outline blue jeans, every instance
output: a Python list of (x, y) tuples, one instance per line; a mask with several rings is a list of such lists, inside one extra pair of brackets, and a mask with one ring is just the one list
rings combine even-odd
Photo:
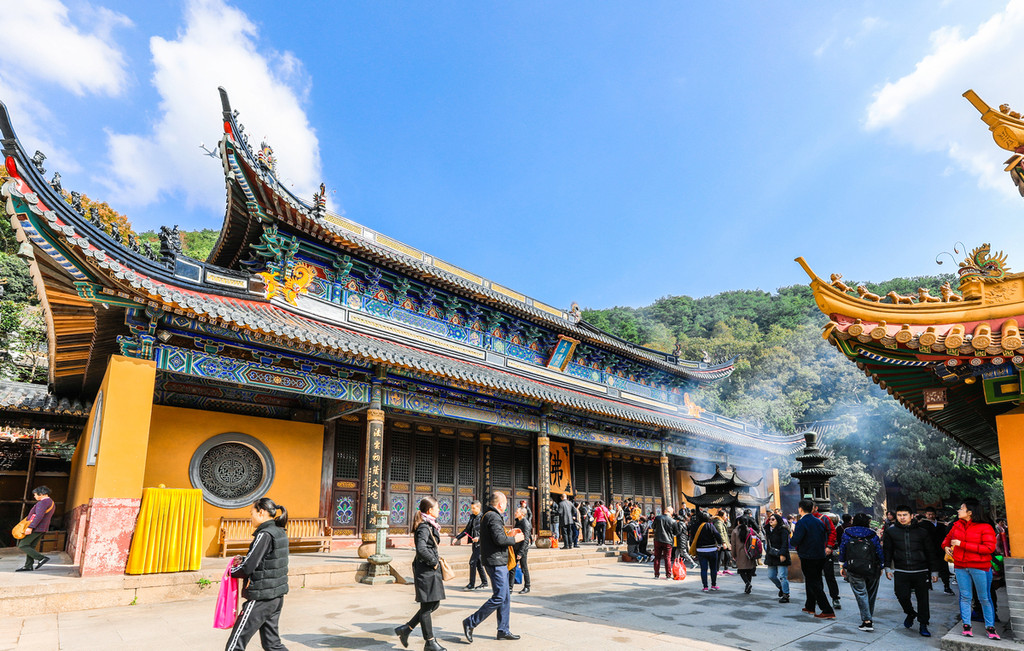
[(506, 566), (495, 566), (485, 565), (484, 568), (491, 582), (492, 590), (492, 596), (474, 613), (467, 618), (470, 627), (475, 628), (493, 612), (497, 611), (497, 632), (502, 633), (510, 633), (509, 627), (510, 611), (510, 596), (509, 573)]
[(880, 581), (880, 574), (876, 574), (868, 577), (864, 577), (848, 572), (847, 577), (851, 588), (853, 592), (858, 605), (862, 621), (872, 621), (875, 604)]
[(701, 577), (703, 588), (708, 588), (708, 574), (710, 570), (711, 584), (713, 586), (717, 585), (718, 563), (719, 555), (717, 550), (712, 552), (698, 552), (698, 559), (701, 570)]
[(788, 578), (788, 566), (768, 566), (768, 577), (776, 587), (786, 595), (790, 595), (790, 588)]
[(955, 568), (955, 574), (959, 592), (959, 603), (962, 622), (969, 625), (971, 621), (971, 608), (973, 596), (972, 590), (977, 589), (977, 595), (982, 608), (985, 627), (993, 627), (995, 615), (990, 595), (991, 591), (992, 571), (973, 568)]

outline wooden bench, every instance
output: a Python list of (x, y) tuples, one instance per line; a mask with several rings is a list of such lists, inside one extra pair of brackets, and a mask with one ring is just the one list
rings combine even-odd
[[(289, 551), (294, 552), (329, 552), (334, 529), (327, 525), (327, 518), (290, 518), (286, 528), (289, 542)], [(222, 518), (219, 531), (220, 556), (225, 558), (228, 554), (245, 553), (251, 541), (255, 527), (249, 519)]]

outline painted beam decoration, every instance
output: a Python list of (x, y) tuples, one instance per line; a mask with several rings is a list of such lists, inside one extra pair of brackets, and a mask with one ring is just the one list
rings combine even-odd
[(198, 351), (162, 345), (157, 347), (156, 355), (157, 367), (161, 370), (249, 386), (262, 387), (319, 397), (362, 403), (369, 403), (369, 384), (312, 373), (291, 373), (272, 366), (209, 354)]
[(479, 406), (469, 406), (438, 398), (416, 394), (389, 388), (384, 391), (383, 402), (384, 406), (410, 412), (450, 418), (520, 430), (535, 432), (540, 432), (540, 420), (538, 416), (511, 411)]
[(553, 436), (584, 442), (595, 443), (623, 448), (653, 452), (661, 452), (661, 441), (652, 439), (606, 433), (557, 422), (548, 421), (548, 433)]

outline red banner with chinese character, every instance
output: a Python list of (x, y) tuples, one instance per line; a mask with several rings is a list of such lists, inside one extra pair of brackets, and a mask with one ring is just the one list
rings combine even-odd
[(573, 494), (574, 490), (571, 484), (570, 459), (569, 443), (551, 441), (549, 445), (550, 455), (550, 492), (564, 495)]

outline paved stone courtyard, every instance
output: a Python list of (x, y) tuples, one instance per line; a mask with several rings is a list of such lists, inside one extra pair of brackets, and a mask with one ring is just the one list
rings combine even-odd
[[(932, 639), (902, 627), (903, 615), (892, 593), (892, 584), (883, 578), (876, 611), (874, 633), (858, 632), (859, 617), (849, 587), (840, 579), (843, 608), (834, 622), (821, 622), (801, 612), (803, 584), (793, 584), (793, 602), (783, 606), (776, 602), (776, 591), (763, 570), (757, 574), (753, 595), (744, 595), (739, 576), (721, 576), (719, 593), (701, 593), (699, 575), (691, 574), (684, 582), (655, 580), (649, 565), (614, 564), (584, 568), (558, 569), (535, 573), (532, 594), (513, 596), (512, 631), (523, 636), (519, 642), (499, 642), (494, 639), (495, 623), (493, 616), (477, 629), (473, 649), (666, 649), (847, 650), (864, 649), (909, 651), (938, 648), (940, 637), (956, 623), (956, 597), (932, 591)], [(0, 623), (0, 649), (49, 649), (222, 650), (229, 632), (211, 628), (216, 587), (211, 587), (209, 600), (132, 606), (8, 619)], [(391, 630), (414, 612), (412, 586), (369, 587), (356, 585), (334, 589), (293, 591), (287, 598), (280, 626), (289, 649), (401, 649)], [(486, 599), (483, 591), (465, 592), (461, 581), (448, 587), (448, 598), (435, 615), (435, 629), (447, 649), (470, 649), (462, 637), (460, 621)], [(422, 649), (422, 639), (414, 636), (410, 641), (411, 649)], [(258, 638), (248, 648), (259, 649)]]

